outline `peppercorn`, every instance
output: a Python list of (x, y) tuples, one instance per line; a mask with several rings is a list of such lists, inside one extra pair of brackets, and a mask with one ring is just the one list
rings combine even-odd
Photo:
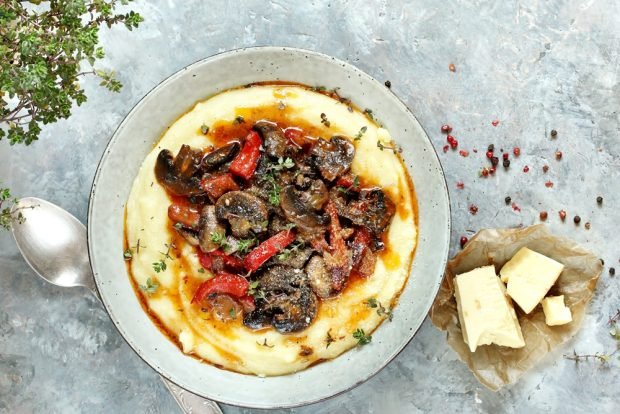
[(504, 159), (503, 161), (503, 165), (506, 169), (507, 168), (510, 166), (510, 160), (508, 159)]
[(508, 205), (509, 205), (511, 201), (511, 197), (510, 196), (506, 196), (504, 202), (505, 200), (505, 204)]
[(456, 72), (456, 66), (452, 63), (450, 63), (449, 66), (449, 70), (452, 72)]
[(579, 224), (581, 220), (580, 216), (576, 215), (573, 220), (575, 224)]
[(555, 138), (557, 135), (557, 131), (554, 129), (552, 129), (550, 133), (552, 135), (550, 136)]
[(589, 230), (591, 228), (591, 224), (590, 222), (586, 222), (584, 226), (586, 230)]
[(605, 261), (601, 258), (600, 261), (602, 266), (603, 265), (604, 266), (605, 265)]
[(451, 132), (452, 131), (452, 127), (448, 124), (445, 124), (441, 126), (441, 132), (446, 134)]
[(543, 173), (545, 173), (549, 170), (549, 166), (548, 165), (544, 165), (543, 168)]
[(529, 172), (529, 168), (528, 166), (524, 166), (523, 171), (525, 173)]
[(492, 166), (497, 166), (499, 162), (499, 158), (497, 157), (491, 157), (491, 160)]
[(462, 249), (468, 241), (468, 238), (464, 236), (463, 235), (460, 239), (460, 245)]
[(541, 221), (545, 221), (547, 219), (548, 215), (549, 214), (545, 211), (541, 211), (543, 212), (540, 212), (539, 217)]
[(562, 221), (564, 221), (566, 217), (566, 215), (567, 215), (565, 210), (560, 210), (559, 212), (559, 216)]
[(604, 199), (600, 196), (598, 196), (596, 200), (598, 204), (602, 204), (603, 200)]
[(520, 151), (521, 151), (519, 147), (515, 147), (514, 149), (513, 147), (513, 153), (516, 157), (520, 156)]
[(509, 158), (509, 154), (507, 153), (503, 153), (502, 156), (503, 159), (506, 160)]
[(487, 150), (490, 152), (493, 152), (494, 150), (494, 144), (491, 144), (489, 145)]
[(385, 83), (384, 83), (387, 88), (391, 88), (391, 82), (388, 80), (386, 80)]
[(492, 174), (494, 174), (496, 170), (496, 168), (497, 167), (493, 166), (489, 169), (489, 173)]
[(609, 271), (610, 276), (614, 276), (615, 274), (615, 268), (611, 267), (610, 266)]
[(558, 151), (555, 152), (555, 156), (556, 160), (561, 160), (562, 156), (562, 152), (558, 150)]

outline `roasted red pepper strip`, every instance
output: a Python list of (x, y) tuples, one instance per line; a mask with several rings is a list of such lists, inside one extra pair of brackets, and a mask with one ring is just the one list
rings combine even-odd
[(199, 261), (199, 262), (202, 267), (206, 269), (211, 270), (212, 266), (212, 259), (210, 254), (209, 253), (205, 253), (201, 250), (199, 248), (197, 253)]
[(244, 269), (244, 265), (243, 261), (218, 249), (210, 253), (212, 256), (217, 256), (222, 257), (225, 266), (234, 271), (241, 271)]
[(245, 143), (241, 151), (231, 163), (229, 169), (231, 173), (248, 181), (253, 175), (256, 169), (260, 155), (260, 149), (262, 142), (260, 137), (257, 132), (251, 130), (246, 138)]
[(223, 261), (225, 266), (231, 270), (236, 271), (242, 271), (244, 268), (244, 263), (239, 259), (233, 256), (227, 254), (219, 249), (209, 253), (204, 253), (202, 250), (198, 249), (198, 258), (201, 265), (204, 269), (212, 270), (213, 262), (213, 257), (221, 257)]
[(221, 196), (226, 193), (230, 191), (235, 191), (239, 190), (239, 186), (237, 184), (234, 180), (231, 174), (227, 173), (222, 175), (214, 176), (203, 179), (200, 184), (207, 194), (211, 200), (217, 200)]
[(260, 266), (295, 240), (296, 234), (291, 230), (285, 230), (280, 232), (263, 242), (246, 256), (244, 260), (245, 268), (250, 271), (256, 271)]
[(170, 219), (173, 223), (180, 223), (187, 227), (197, 227), (199, 223), (200, 216), (199, 212), (193, 210), (190, 205), (186, 202), (180, 201), (174, 201), (168, 208), (168, 215)]
[(227, 294), (233, 297), (238, 298), (246, 296), (249, 288), (249, 284), (248, 280), (241, 276), (225, 272), (220, 272), (214, 277), (203, 282), (196, 291), (192, 300), (192, 303), (197, 303), (201, 301), (209, 295), (213, 293), (218, 293)]

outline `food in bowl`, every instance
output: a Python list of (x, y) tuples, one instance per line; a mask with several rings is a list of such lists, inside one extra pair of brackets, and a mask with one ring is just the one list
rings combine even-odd
[(255, 375), (280, 375), (295, 372), (370, 341), (370, 334), (391, 315), (407, 279), (417, 241), (416, 206), (413, 185), (388, 131), (337, 93), (299, 85), (262, 83), (226, 91), (201, 102), (171, 125), (142, 165), (127, 201), (125, 228), (129, 274), (150, 317), (185, 353), (225, 369)]

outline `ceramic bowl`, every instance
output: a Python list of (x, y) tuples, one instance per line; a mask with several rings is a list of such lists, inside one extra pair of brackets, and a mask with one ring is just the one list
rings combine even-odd
[[(195, 394), (227, 404), (260, 408), (292, 407), (319, 401), (350, 389), (365, 381), (389, 363), (410, 341), (423, 322), (440, 285), (447, 258), (450, 232), (450, 213), (446, 182), (436, 153), (424, 130), (404, 104), (384, 85), (351, 65), (320, 53), (284, 47), (261, 47), (229, 51), (197, 62), (177, 72), (149, 92), (131, 111), (119, 126), (107, 147), (99, 165), (93, 182), (88, 215), (89, 255), (100, 296), (112, 320), (122, 335), (139, 356), (162, 376)], [(167, 127), (196, 103), (224, 90), (253, 82), (278, 80), (292, 81), (310, 85), (322, 85), (329, 89), (337, 87), (360, 108), (371, 108), (403, 149), (403, 156), (414, 183), (419, 203), (419, 240), (408, 283), (403, 291), (392, 322), (383, 323), (374, 333), (372, 345), (353, 349), (334, 359), (290, 375), (263, 378), (222, 370), (184, 354), (158, 330), (143, 310), (131, 286), (123, 258), (123, 227), (124, 207), (134, 179), (143, 160)]]

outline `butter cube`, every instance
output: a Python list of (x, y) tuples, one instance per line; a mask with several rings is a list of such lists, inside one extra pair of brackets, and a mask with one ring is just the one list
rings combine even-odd
[(564, 305), (564, 294), (559, 296), (553, 296), (544, 298), (541, 303), (544, 311), (546, 324), (550, 326), (564, 325), (572, 321), (572, 315), (570, 309)]
[(533, 251), (523, 246), (502, 268), (500, 272), (502, 281), (507, 282), (507, 293), (521, 308), (524, 312), (529, 314), (544, 297), (560, 275), (564, 267), (562, 264), (539, 253)]
[(471, 352), (475, 352), (477, 346), (493, 344), (515, 348), (519, 348), (525, 345), (520, 326), (513, 306), (506, 294), (504, 285), (495, 273), (494, 265), (474, 269), (469, 272), (455, 276), (455, 295), (457, 302), (458, 313), (464, 340), (469, 346)]

